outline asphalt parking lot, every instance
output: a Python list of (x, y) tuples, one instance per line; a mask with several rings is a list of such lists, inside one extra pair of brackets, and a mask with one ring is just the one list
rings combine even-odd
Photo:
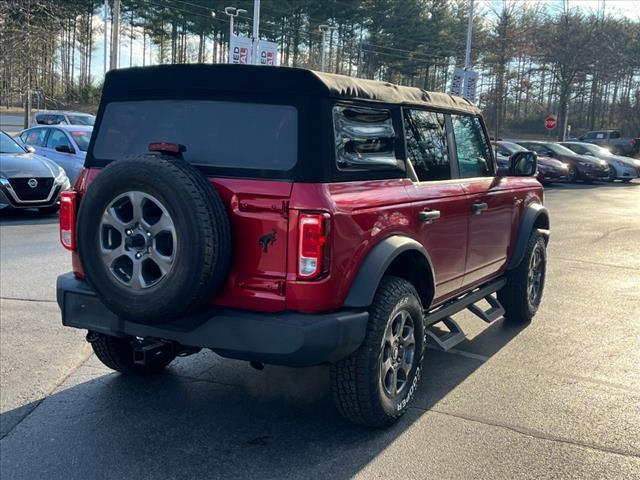
[(55, 276), (69, 269), (67, 253), (58, 245), (56, 216), (42, 217), (35, 213), (5, 214), (0, 218), (0, 413), (0, 475), (1, 479), (198, 478), (493, 478), (548, 478), (623, 479), (640, 478), (640, 181), (629, 184), (560, 186), (547, 189), (546, 202), (553, 218), (547, 284), (542, 307), (532, 324), (525, 327), (508, 327), (499, 320), (487, 328), (469, 315), (459, 317), (469, 339), (449, 353), (429, 349), (425, 359), (426, 377), (409, 413), (392, 429), (377, 431), (352, 426), (339, 418), (328, 395), (328, 368), (292, 369), (267, 366), (261, 373), (245, 363), (222, 359), (207, 351), (175, 362), (164, 375), (144, 379), (121, 376), (106, 369), (91, 355), (82, 332), (61, 327), (55, 299)]

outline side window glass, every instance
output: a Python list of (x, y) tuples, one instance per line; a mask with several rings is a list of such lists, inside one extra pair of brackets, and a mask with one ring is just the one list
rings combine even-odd
[(21, 135), (21, 139), (25, 144), (37, 147), (42, 147), (44, 146), (47, 130), (44, 128), (38, 128), (36, 129), (28, 130)]
[(389, 109), (347, 106), (337, 106), (333, 108), (334, 133), (337, 167), (342, 170), (361, 170), (404, 169), (403, 161), (399, 159), (396, 150), (395, 133), (392, 120), (392, 114)]
[(405, 110), (404, 118), (407, 149), (407, 154), (420, 181), (446, 180), (451, 178), (451, 170), (446, 137), (445, 122), (445, 116), (440, 113), (417, 110)]
[(452, 115), (452, 121), (456, 147), (460, 176), (464, 178), (487, 176), (493, 176), (493, 167), (487, 140), (478, 117), (461, 115)]
[(620, 133), (618, 132), (611, 132), (610, 137), (610, 139), (616, 139), (620, 138)]
[(595, 135), (597, 135), (593, 132), (588, 133), (585, 137), (587, 139), (591, 139), (595, 138)]
[(509, 157), (510, 155), (509, 151), (499, 146), (498, 145), (497, 152), (498, 154), (504, 156)]
[(65, 133), (57, 129), (53, 129), (48, 139), (47, 144), (47, 148), (55, 149), (57, 146), (64, 145), (71, 147), (71, 145)]
[(65, 117), (62, 115), (57, 115), (55, 118), (55, 124), (67, 124)]

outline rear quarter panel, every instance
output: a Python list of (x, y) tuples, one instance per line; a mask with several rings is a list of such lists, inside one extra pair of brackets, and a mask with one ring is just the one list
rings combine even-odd
[[(287, 309), (306, 312), (330, 311), (341, 307), (360, 266), (368, 253), (381, 240), (395, 234), (405, 235), (418, 240), (412, 229), (411, 213), (413, 208), (406, 188), (412, 184), (410, 179), (379, 180), (315, 184), (295, 184), (291, 195), (292, 223), (296, 211), (304, 210), (327, 211), (332, 215), (331, 239), (331, 261), (330, 272), (325, 278), (315, 281), (299, 281), (296, 277), (297, 251), (292, 247), (289, 256), (287, 291)], [(293, 238), (289, 238), (289, 245), (296, 245), (297, 228), (291, 228)]]

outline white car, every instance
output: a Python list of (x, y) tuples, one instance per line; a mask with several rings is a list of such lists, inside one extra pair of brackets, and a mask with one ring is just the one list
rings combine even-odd
[(95, 121), (95, 116), (81, 112), (67, 111), (41, 111), (33, 114), (31, 121), (31, 126), (46, 125), (72, 125), (93, 126)]
[(584, 142), (561, 142), (561, 145), (581, 155), (592, 156), (606, 161), (609, 167), (609, 181), (614, 181), (618, 179), (624, 182), (629, 182), (635, 178), (640, 178), (640, 161), (632, 158), (613, 154), (607, 149), (597, 145)]

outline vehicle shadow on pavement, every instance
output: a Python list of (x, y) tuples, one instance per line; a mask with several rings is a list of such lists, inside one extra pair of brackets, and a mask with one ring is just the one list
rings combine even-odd
[[(244, 362), (225, 360), (208, 351), (178, 361), (163, 375), (141, 378), (109, 373), (93, 357), (64, 383), (58, 392), (48, 397), (2, 440), (1, 477), (6, 478), (37, 478), (46, 472), (48, 478), (82, 479), (91, 478), (314, 478), (350, 478), (362, 469), (408, 429), (417, 420), (480, 367), (486, 358), (474, 358), (428, 349), (425, 358), (424, 379), (413, 407), (397, 424), (386, 430), (374, 430), (353, 425), (341, 419), (332, 404), (329, 392), (329, 370), (326, 366), (301, 369), (268, 366), (261, 372), (252, 369)], [(490, 357), (517, 336), (524, 328), (507, 326), (499, 321), (460, 348), (482, 351), (482, 357)], [(11, 418), (13, 411), (0, 416), (1, 421)]]
[(46, 224), (58, 224), (58, 213), (50, 214), (44, 214), (35, 209), (21, 210), (8, 210), (4, 209), (0, 211), (0, 225), (23, 225)]

